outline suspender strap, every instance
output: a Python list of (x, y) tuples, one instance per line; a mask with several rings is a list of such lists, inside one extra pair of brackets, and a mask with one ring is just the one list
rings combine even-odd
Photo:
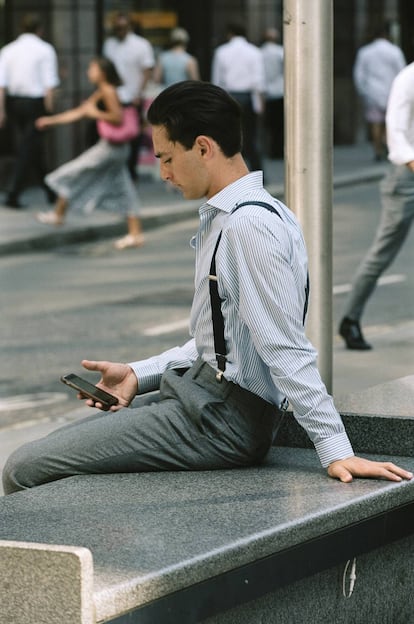
[[(216, 270), (216, 254), (222, 235), (221, 231), (216, 243), (210, 265), (209, 280), (209, 287), (212, 315), (212, 319), (215, 351), (218, 367), (218, 371), (216, 377), (219, 382), (226, 368), (226, 346), (224, 332), (224, 321), (221, 309), (221, 300), (218, 291), (218, 284)], [(280, 219), (281, 217), (278, 211), (271, 205), (267, 203), (258, 201), (250, 201), (239, 204), (233, 209), (232, 214), (241, 207), (247, 205), (257, 205), (265, 208), (271, 212), (275, 213)]]
[(212, 315), (214, 343), (215, 352), (219, 371), (217, 374), (217, 379), (220, 380), (226, 366), (226, 349), (224, 333), (224, 322), (221, 310), (221, 300), (218, 291), (218, 284), (216, 272), (216, 263), (215, 258), (219, 243), (221, 239), (222, 231), (220, 233), (216, 243), (211, 261), (209, 277), (209, 287)]

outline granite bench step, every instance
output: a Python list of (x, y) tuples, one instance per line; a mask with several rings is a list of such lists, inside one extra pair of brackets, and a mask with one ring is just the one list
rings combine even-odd
[[(211, 597), (225, 580), (224, 607), (249, 599), (257, 566), (268, 566), (273, 586), (282, 585), (349, 558), (410, 534), (414, 529), (414, 482), (393, 483), (375, 480), (356, 480), (349, 485), (327, 478), (313, 450), (275, 446), (262, 466), (245, 469), (191, 472), (127, 474), (72, 477), (0, 499), (0, 621), (9, 624), (57, 624), (94, 624), (98, 622), (180, 622), (197, 622), (214, 613)], [(175, 619), (170, 616), (181, 601), (193, 604), (201, 600), (197, 613)], [(389, 457), (413, 472), (414, 457)], [(324, 555), (319, 557), (308, 557), (315, 544)]]

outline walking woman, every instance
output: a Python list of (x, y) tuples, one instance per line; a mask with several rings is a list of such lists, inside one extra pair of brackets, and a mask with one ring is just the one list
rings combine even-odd
[[(54, 211), (37, 213), (37, 219), (44, 224), (58, 226), (64, 223), (66, 213), (69, 206), (83, 208), (90, 206), (102, 208), (108, 203), (110, 207), (115, 204), (127, 215), (128, 234), (115, 242), (115, 248), (122, 249), (143, 245), (141, 221), (139, 217), (139, 201), (133, 184), (130, 178), (126, 164), (129, 151), (129, 142), (115, 143), (101, 137), (98, 142), (75, 159), (61, 166), (46, 176), (45, 183), (58, 195)], [(123, 108), (118, 98), (116, 87), (120, 85), (121, 81), (112, 62), (102, 57), (95, 57), (89, 64), (87, 73), (89, 81), (96, 86), (95, 92), (83, 103), (77, 107), (58, 114), (39, 118), (36, 122), (37, 128), (44, 129), (54, 125), (71, 123), (84, 118), (97, 119), (98, 134), (101, 120), (119, 127), (123, 118)]]

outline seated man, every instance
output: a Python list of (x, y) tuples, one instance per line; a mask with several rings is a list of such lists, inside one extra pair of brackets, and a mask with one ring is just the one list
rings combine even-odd
[[(154, 154), (159, 158), (162, 178), (177, 186), (187, 199), (207, 198), (200, 209), (200, 227), (194, 239), (195, 257), (195, 289), (190, 322), (191, 340), (157, 356), (130, 364), (83, 360), (85, 369), (102, 373), (100, 388), (117, 396), (119, 403), (103, 413), (63, 427), (42, 439), (23, 446), (9, 458), (2, 477), (6, 494), (73, 475), (169, 470), (221, 469), (259, 464), (270, 449), (281, 413), (288, 400), (299, 423), (304, 427), (329, 475), (347, 483), (354, 477), (373, 477), (399, 481), (413, 478), (411, 473), (391, 463), (372, 461), (355, 456), (341, 419), (317, 371), (315, 350), (306, 337), (304, 327), (308, 294), (306, 249), (300, 228), (292, 212), (263, 188), (262, 172), (249, 172), (241, 153), (241, 108), (227, 92), (209, 83), (186, 81), (169, 86), (153, 102), (147, 114), (153, 129)], [(160, 387), (160, 401), (137, 408), (127, 408), (135, 396)], [(86, 404), (102, 409), (104, 404), (88, 399)]]

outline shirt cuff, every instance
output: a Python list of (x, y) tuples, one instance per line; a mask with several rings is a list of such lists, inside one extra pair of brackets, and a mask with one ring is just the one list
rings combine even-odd
[(153, 359), (129, 363), (138, 380), (138, 395), (159, 389), (161, 378), (161, 373), (157, 362)]
[(354, 456), (354, 450), (345, 431), (334, 436), (315, 443), (315, 448), (318, 454), (321, 463), (324, 468), (328, 467), (331, 462)]

